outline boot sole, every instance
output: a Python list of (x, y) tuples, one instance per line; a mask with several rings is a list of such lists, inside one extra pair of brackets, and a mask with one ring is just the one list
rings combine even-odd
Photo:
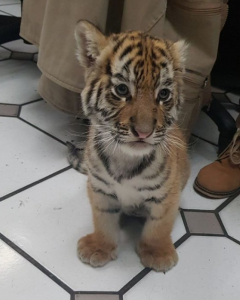
[(216, 200), (221, 199), (227, 198), (234, 195), (239, 193), (240, 192), (240, 188), (237, 189), (229, 192), (214, 192), (207, 189), (200, 185), (196, 178), (193, 186), (195, 191), (202, 196), (207, 198)]

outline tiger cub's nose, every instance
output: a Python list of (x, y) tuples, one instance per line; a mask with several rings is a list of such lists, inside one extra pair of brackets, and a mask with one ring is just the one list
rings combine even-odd
[(151, 130), (142, 131), (144, 130), (139, 130), (139, 129), (132, 126), (131, 129), (132, 132), (134, 136), (135, 136), (141, 139), (144, 139), (150, 136), (153, 132), (152, 130), (150, 131)]

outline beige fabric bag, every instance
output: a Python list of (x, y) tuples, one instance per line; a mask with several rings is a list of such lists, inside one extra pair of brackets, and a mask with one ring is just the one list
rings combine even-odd
[[(73, 0), (69, 1), (47, 0), (36, 1), (32, 0), (24, 0), (21, 30), (21, 36), (32, 43), (39, 46), (39, 55), (38, 66), (42, 73), (39, 85), (39, 93), (46, 100), (60, 110), (76, 115), (81, 114), (81, 103), (79, 94), (84, 86), (83, 71), (79, 65), (75, 56), (74, 26), (79, 19), (87, 19), (99, 27), (102, 31), (106, 31), (106, 27), (108, 7), (108, 0)], [(147, 0), (125, 0), (121, 25), (121, 30), (142, 30), (158, 37), (164, 37), (174, 41), (184, 38), (189, 44), (189, 50), (186, 65), (187, 72), (184, 79), (185, 85), (185, 103), (182, 108), (182, 115), (180, 121), (181, 127), (186, 130), (188, 136), (192, 128), (202, 106), (205, 79), (209, 76), (216, 58), (221, 24), (222, 13), (224, 12), (222, 0)], [(210, 100), (210, 93), (205, 90), (205, 99)], [(113, 16), (107, 20), (114, 20)]]

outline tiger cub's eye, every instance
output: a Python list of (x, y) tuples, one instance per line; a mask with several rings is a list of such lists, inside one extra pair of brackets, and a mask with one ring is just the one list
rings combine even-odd
[(115, 90), (118, 95), (122, 97), (125, 97), (129, 95), (129, 91), (128, 87), (124, 84), (119, 84), (121, 85), (116, 86)]
[(163, 89), (159, 91), (158, 95), (158, 99), (159, 103), (161, 101), (167, 100), (168, 99), (170, 94), (170, 90), (168, 89)]

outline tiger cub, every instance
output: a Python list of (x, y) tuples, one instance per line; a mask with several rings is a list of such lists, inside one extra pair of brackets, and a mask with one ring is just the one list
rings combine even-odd
[(145, 217), (146, 221), (137, 248), (142, 264), (157, 271), (166, 271), (172, 268), (179, 260), (170, 236), (179, 205), (180, 194), (187, 181), (189, 170), (186, 147), (183, 136), (176, 123), (182, 99), (181, 91), (184, 68), (185, 52), (186, 44), (182, 41), (174, 43), (153, 37), (140, 31), (134, 31), (106, 36), (101, 33), (97, 28), (87, 21), (81, 21), (76, 25), (75, 35), (78, 47), (77, 54), (80, 64), (84, 67), (86, 84), (81, 94), (83, 110), (86, 116), (91, 122), (87, 143), (85, 148), (83, 165), (88, 175), (88, 193), (92, 209), (95, 232), (81, 238), (78, 243), (78, 255), (81, 261), (95, 267), (100, 267), (117, 257), (117, 248), (119, 232), (119, 221), (121, 213), (138, 216)]

